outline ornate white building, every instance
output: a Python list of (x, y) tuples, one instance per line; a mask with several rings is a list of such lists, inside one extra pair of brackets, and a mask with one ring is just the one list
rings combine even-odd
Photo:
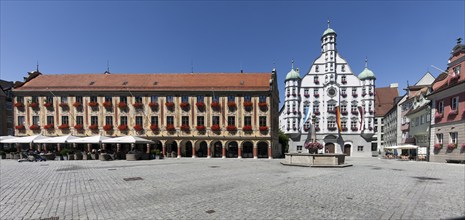
[[(304, 144), (310, 134), (310, 125), (314, 122), (317, 141), (325, 146), (324, 152), (335, 153), (344, 153), (350, 156), (372, 156), (371, 147), (371, 139), (374, 133), (374, 110), (375, 74), (366, 67), (358, 76), (353, 73), (347, 62), (341, 57), (336, 48), (336, 32), (328, 26), (321, 38), (321, 54), (314, 62), (307, 73), (301, 79), (299, 70), (292, 67), (285, 80), (285, 101), (280, 113), (280, 129), (290, 137), (289, 152), (308, 152), (304, 148)], [(338, 130), (336, 106), (340, 106), (340, 114), (341, 130)]]

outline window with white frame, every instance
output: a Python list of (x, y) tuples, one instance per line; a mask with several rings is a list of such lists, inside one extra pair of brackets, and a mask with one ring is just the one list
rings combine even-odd
[(443, 134), (441, 133), (437, 133), (436, 136), (437, 143), (442, 144), (443, 142)]
[(458, 136), (458, 132), (452, 132), (448, 133), (450, 134), (450, 143), (457, 144)]
[(439, 101), (437, 104), (437, 112), (439, 113), (443, 113), (444, 109), (444, 101)]
[(457, 110), (459, 98), (457, 95), (455, 98), (454, 96), (451, 100), (451, 110)]

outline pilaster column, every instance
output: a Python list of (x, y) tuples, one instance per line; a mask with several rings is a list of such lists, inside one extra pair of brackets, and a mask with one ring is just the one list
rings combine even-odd
[(177, 157), (178, 159), (181, 158), (181, 147), (179, 144), (177, 147)]
[(207, 158), (210, 159), (211, 157), (211, 146), (208, 146), (207, 149)]
[(257, 154), (258, 156), (258, 150), (257, 146), (254, 146), (253, 149), (253, 159), (258, 159)]
[(192, 158), (196, 158), (195, 148), (195, 144), (193, 147), (192, 145)]
[(117, 148), (117, 152), (120, 152), (121, 150), (121, 144), (119, 143), (116, 144)]
[(268, 159), (273, 159), (272, 154), (272, 148), (270, 145), (268, 148)]
[(146, 145), (147, 150), (146, 151), (147, 154), (151, 153), (150, 152), (150, 145), (148, 142)]
[(43, 146), (43, 151), (47, 152), (47, 144), (44, 143)]
[(238, 150), (238, 159), (242, 159), (242, 149), (239, 145)]
[[(17, 152), (20, 152), (20, 149), (19, 151), (20, 147), (20, 144), (16, 144)], [(33, 143), (30, 143), (29, 145), (29, 149), (32, 150), (33, 150)], [(10, 145), (11, 147), (11, 144)]]
[(162, 153), (163, 157), (166, 157), (166, 147), (163, 143), (162, 148)]
[[(88, 142), (87, 147), (88, 152), (92, 152), (92, 145), (93, 144), (89, 143)], [(58, 146), (59, 146), (59, 145), (58, 144)]]
[(131, 150), (135, 149), (135, 143), (131, 143)]
[[(37, 151), (41, 151), (41, 144), (37, 144)], [(20, 152), (19, 150), (18, 152)]]
[(223, 144), (222, 149), (222, 159), (226, 158), (226, 148)]

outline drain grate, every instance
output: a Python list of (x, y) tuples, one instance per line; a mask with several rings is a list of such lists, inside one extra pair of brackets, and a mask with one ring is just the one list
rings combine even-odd
[(143, 178), (139, 177), (132, 177), (128, 178), (123, 178), (123, 180), (128, 181), (132, 181), (143, 180)]
[(215, 213), (215, 211), (213, 210), (209, 210), (205, 212), (209, 214)]
[(50, 217), (48, 218), (40, 218), (40, 220), (59, 220), (59, 217)]
[(211, 168), (219, 168), (221, 166), (208, 166)]
[(117, 170), (114, 168), (109, 168), (111, 169), (107, 169), (110, 170)]

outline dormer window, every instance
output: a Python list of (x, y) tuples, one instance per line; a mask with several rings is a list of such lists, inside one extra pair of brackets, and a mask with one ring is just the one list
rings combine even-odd
[(129, 83), (126, 81), (121, 84), (123, 85), (127, 85)]
[(95, 82), (93, 81), (88, 84), (90, 85), (94, 85)]

